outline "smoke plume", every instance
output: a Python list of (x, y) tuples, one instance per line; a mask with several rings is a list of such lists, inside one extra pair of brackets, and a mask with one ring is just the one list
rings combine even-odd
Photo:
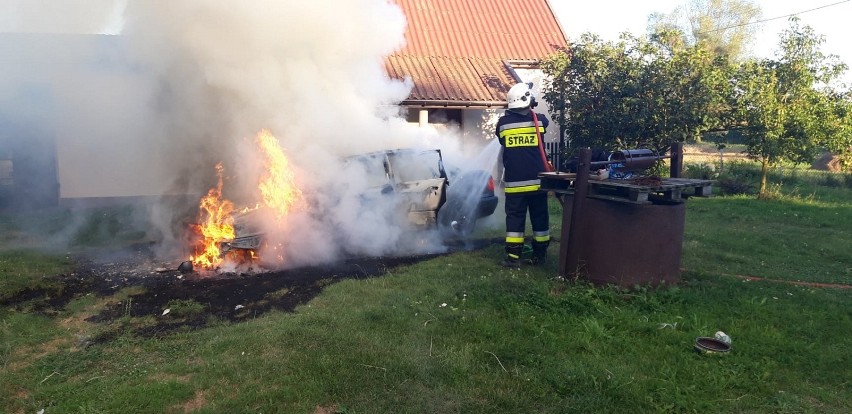
[[(382, 255), (434, 245), (432, 240), (408, 240), (387, 205), (366, 205), (358, 193), (369, 186), (369, 175), (340, 162), (346, 155), (403, 147), (441, 147), (450, 158), (457, 148), (453, 138), (407, 124), (396, 104), (408, 96), (410, 85), (387, 77), (383, 58), (404, 44), (405, 19), (398, 7), (387, 0), (323, 0), (301, 1), (257, 0), (242, 3), (225, 0), (52, 1), (21, 0), (8, 2), (0, 20), (0, 50), (16, 64), (0, 64), (0, 93), (11, 98), (0, 101), (1, 118), (36, 126), (55, 141), (62, 198), (186, 195), (201, 195), (216, 183), (215, 164), (222, 163), (226, 175), (225, 196), (242, 206), (257, 203), (257, 176), (262, 164), (253, 138), (264, 128), (276, 136), (294, 169), (299, 186), (307, 194), (308, 206), (283, 219), (269, 220), (267, 237), (285, 247), (277, 253), (289, 264), (314, 263), (333, 259), (343, 253)], [(162, 202), (148, 208), (153, 233), (163, 248), (172, 251), (182, 243), (182, 209)]]

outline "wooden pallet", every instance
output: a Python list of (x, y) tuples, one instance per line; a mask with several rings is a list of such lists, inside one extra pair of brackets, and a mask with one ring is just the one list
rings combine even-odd
[(657, 185), (639, 185), (631, 183), (627, 180), (589, 180), (588, 196), (634, 203), (645, 204), (650, 203), (652, 198), (672, 202), (682, 202), (688, 196), (697, 196), (706, 197), (712, 195), (712, 180), (700, 180), (677, 178), (665, 178)]
[[(610, 179), (604, 180), (589, 179), (587, 197), (637, 204), (648, 204), (660, 200), (667, 202), (683, 202), (686, 197), (693, 196), (706, 197), (711, 195), (713, 180), (703, 180), (679, 178), (664, 178), (652, 185), (643, 185), (627, 180)], [(566, 194), (573, 194), (573, 185), (576, 175), (563, 173), (542, 173), (540, 175), (543, 190)]]

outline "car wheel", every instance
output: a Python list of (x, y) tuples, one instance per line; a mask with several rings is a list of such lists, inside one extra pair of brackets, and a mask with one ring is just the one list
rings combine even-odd
[(474, 212), (465, 212), (461, 202), (450, 200), (440, 210), (438, 214), (439, 229), (445, 238), (468, 238), (474, 231), (477, 219)]

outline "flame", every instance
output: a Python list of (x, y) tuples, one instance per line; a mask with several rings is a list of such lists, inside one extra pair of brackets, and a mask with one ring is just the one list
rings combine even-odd
[(295, 177), (289, 161), (285, 155), (277, 139), (267, 130), (261, 130), (256, 141), (263, 152), (266, 170), (263, 175), (259, 185), (264, 205), (273, 211), (275, 216), (279, 221), (288, 214), (293, 208), (302, 205), (302, 194), (295, 184)]
[(222, 199), (223, 179), (223, 167), (220, 162), (216, 167), (218, 181), (216, 187), (209, 190), (206, 196), (201, 199), (200, 204), (199, 220), (201, 224), (197, 225), (197, 229), (203, 238), (201, 252), (190, 258), (194, 265), (206, 268), (213, 268), (222, 262), (220, 247), (220, 242), (235, 238), (232, 213), (234, 209), (233, 203), (226, 199)]
[[(261, 174), (258, 187), (262, 201), (251, 207), (242, 208), (239, 212), (262, 209), (270, 211), (279, 226), (283, 225), (283, 219), (295, 208), (302, 207), (304, 203), (301, 191), (297, 187), (294, 172), (277, 139), (267, 130), (261, 130), (257, 137), (256, 142), (262, 153), (264, 160), (264, 170)], [(213, 269), (219, 266), (225, 260), (220, 247), (222, 242), (232, 241), (237, 236), (234, 225), (235, 208), (232, 202), (222, 198), (224, 168), (220, 162), (216, 167), (218, 181), (216, 187), (209, 190), (207, 195), (201, 199), (199, 207), (199, 225), (195, 226), (203, 240), (199, 242), (200, 253), (190, 257), (194, 265), (202, 268)], [(232, 251), (227, 255), (236, 262), (254, 261), (259, 259), (257, 251)], [(278, 261), (283, 261), (283, 256), (277, 254)]]

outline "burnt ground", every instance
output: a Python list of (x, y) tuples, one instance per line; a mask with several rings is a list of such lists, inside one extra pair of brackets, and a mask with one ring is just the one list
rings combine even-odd
[(24, 290), (12, 298), (1, 301), (0, 305), (56, 316), (73, 300), (90, 295), (104, 301), (86, 321), (102, 325), (104, 329), (86, 342), (105, 342), (125, 333), (146, 337), (158, 336), (179, 330), (197, 328), (223, 320), (237, 322), (250, 319), (272, 310), (291, 311), (315, 297), (328, 285), (341, 280), (380, 277), (397, 267), (407, 265), (457, 251), (478, 249), (503, 240), (477, 240), (463, 245), (449, 246), (448, 251), (443, 253), (400, 257), (354, 258), (326, 265), (274, 271), (253, 271), (225, 273), (206, 271), (181, 272), (177, 270), (179, 262), (163, 262), (155, 259), (150, 246), (137, 246), (103, 256), (89, 254), (75, 258), (73, 272), (50, 277), (38, 287)]

